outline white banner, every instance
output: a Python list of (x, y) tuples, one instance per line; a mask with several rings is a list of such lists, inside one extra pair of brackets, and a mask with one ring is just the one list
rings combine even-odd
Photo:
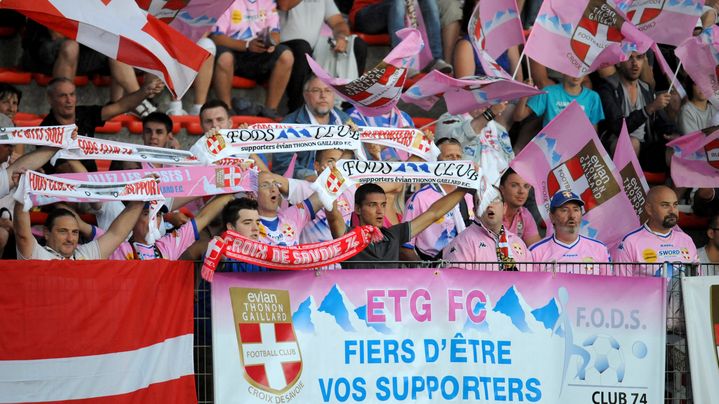
[(471, 161), (411, 162), (393, 162), (350, 160), (339, 160), (336, 164), (337, 169), (343, 178), (352, 180), (361, 183), (376, 183), (381, 182), (418, 184), (429, 183), (447, 184), (467, 188), (482, 190), (480, 180), (485, 180), (480, 175)]
[(61, 149), (52, 158), (51, 163), (54, 165), (57, 159), (92, 160), (113, 160), (150, 163), (157, 164), (186, 165), (202, 165), (190, 151), (172, 149), (161, 147), (146, 146), (138, 144), (126, 143), (94, 138), (82, 136), (78, 136), (70, 150)]
[(68, 148), (73, 146), (73, 142), (71, 138), (72, 133), (76, 129), (76, 125), (72, 125), (37, 127), (0, 127), (0, 144), (27, 144), (39, 146), (49, 146), (61, 148)]
[(701, 277), (682, 277), (682, 287), (689, 354), (693, 397), (695, 403), (719, 403), (719, 349), (718, 344), (719, 338), (719, 276), (705, 276)]

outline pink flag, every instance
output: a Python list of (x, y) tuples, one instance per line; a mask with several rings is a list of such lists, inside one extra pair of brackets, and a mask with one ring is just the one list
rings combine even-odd
[(511, 80), (512, 78), (496, 61), (496, 60), (489, 55), (485, 50), (475, 48), (479, 60), (486, 75), (494, 77), (499, 77), (509, 79)]
[(572, 102), (533, 139), (516, 157), (510, 165), (521, 177), (534, 186), (536, 200), (540, 212), (546, 223), (548, 235), (552, 232), (552, 224), (549, 218), (549, 203), (552, 196), (560, 190), (570, 190), (580, 196), (585, 204), (581, 231), (583, 235), (598, 239), (611, 246), (619, 242), (626, 233), (639, 226), (639, 221), (629, 200), (622, 190), (618, 179), (615, 175), (617, 170), (598, 138), (596, 132), (580, 106), (576, 102)]
[(0, 8), (14, 9), (55, 31), (112, 58), (162, 78), (173, 96), (181, 97), (192, 83), (203, 62), (211, 55), (181, 34), (139, 8), (133, 0), (119, 0), (85, 1), (81, 4), (72, 0), (3, 0), (0, 4)]
[(495, 0), (493, 1), (478, 1), (475, 7), (467, 28), (471, 42), (477, 50), (486, 50), (491, 57), (496, 59), (512, 46), (524, 43), (524, 36), (520, 19), (517, 10), (516, 0)]
[(646, 195), (649, 190), (649, 186), (631, 143), (625, 122), (624, 121), (617, 143), (613, 161), (616, 167), (622, 188), (632, 204), (641, 224), (646, 221), (647, 215), (644, 209), (644, 205), (646, 201)]
[(439, 96), (443, 94), (448, 110), (451, 114), (458, 114), (471, 111), (480, 108), (485, 108), (501, 102), (538, 94), (543, 92), (523, 83), (498, 77), (472, 77), (461, 79), (455, 79), (435, 70), (429, 73), (419, 80), (402, 95), (403, 101), (417, 105), (426, 110), (430, 109), (439, 100)]
[(652, 40), (627, 21), (622, 13), (611, 0), (545, 0), (541, 8), (525, 48), (525, 53), (538, 62), (550, 68), (574, 77), (584, 76), (601, 67), (612, 65), (625, 60), (632, 51), (643, 53), (651, 46)]
[(632, 0), (625, 11), (627, 17), (638, 29), (658, 43), (667, 44), (677, 46), (682, 43), (685, 39), (690, 38), (697, 21), (701, 16), (705, 0)]
[(715, 105), (719, 105), (719, 28), (713, 26), (706, 29), (698, 36), (689, 39), (675, 49), (675, 54), (680, 60), (684, 69), (701, 90), (706, 97)]
[(432, 62), (434, 58), (431, 51), (429, 38), (427, 34), (423, 16), (417, 0), (405, 0), (406, 10), (405, 27), (418, 30), (424, 44), (420, 52), (410, 59), (411, 61), (408, 67), (418, 70), (421, 70)]
[(411, 61), (410, 59), (420, 51), (423, 44), (420, 34), (416, 29), (405, 29), (399, 30), (398, 34), (402, 40), (379, 64), (356, 79), (351, 81), (341, 78), (333, 78), (308, 54), (307, 59), (311, 69), (320, 80), (332, 87), (339, 96), (352, 104), (363, 114), (367, 116), (377, 116), (391, 111), (397, 103), (401, 95), (407, 74), (407, 69)]
[(212, 29), (216, 23), (218, 18), (227, 10), (234, 0), (135, 0), (139, 7), (167, 24), (189, 38), (191, 41), (196, 42)]
[(681, 187), (691, 187), (712, 188), (719, 187), (719, 127), (715, 126), (704, 130), (685, 135), (667, 144), (674, 149), (671, 164), (671, 175), (675, 185)]
[(661, 70), (671, 83), (671, 87), (675, 89), (681, 98), (683, 98), (687, 96), (686, 92), (683, 86), (677, 78), (674, 73), (674, 72), (668, 64), (656, 43), (654, 43), (651, 48), (655, 55), (655, 59), (658, 63)]

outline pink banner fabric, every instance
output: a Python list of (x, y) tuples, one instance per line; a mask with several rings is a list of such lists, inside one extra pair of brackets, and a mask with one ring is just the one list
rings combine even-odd
[(672, 147), (674, 151), (671, 163), (671, 177), (677, 187), (691, 187), (712, 188), (719, 187), (719, 127), (714, 127), (683, 136), (667, 144), (667, 146)]
[(632, 51), (643, 53), (650, 47), (653, 41), (628, 21), (612, 0), (547, 0), (543, 3), (525, 48), (526, 55), (548, 67), (574, 77), (584, 76), (601, 67), (612, 65), (625, 60)]
[(701, 90), (706, 97), (715, 105), (719, 105), (719, 27), (713, 26), (704, 30), (699, 36), (690, 38), (674, 50), (675, 54), (680, 60), (684, 69)]
[(479, 76), (461, 79), (456, 79), (437, 71), (432, 71), (418, 81), (402, 95), (402, 101), (417, 105), (426, 110), (430, 110), (439, 99), (440, 95), (444, 97), (448, 111), (452, 114), (459, 114), (486, 107), (502, 102), (542, 93), (542, 91), (523, 83), (498, 77)]
[(202, 166), (198, 167), (177, 167), (150, 169), (98, 172), (65, 174), (58, 174), (57, 177), (81, 181), (86, 181), (96, 183), (115, 183), (139, 180), (151, 174), (157, 174), (160, 180), (160, 187), (162, 194), (166, 197), (182, 197), (201, 196), (242, 192), (255, 192), (257, 188), (257, 171), (248, 167), (234, 166)]
[(677, 46), (692, 35), (693, 30), (702, 13), (705, 0), (633, 0), (628, 6), (626, 10), (627, 19), (638, 29), (658, 43), (666, 44)]
[(647, 220), (647, 215), (644, 209), (644, 205), (646, 201), (646, 195), (649, 189), (649, 186), (639, 162), (636, 154), (633, 150), (625, 122), (622, 127), (617, 143), (613, 161), (617, 169), (616, 173), (619, 175), (621, 187), (630, 200), (639, 219), (641, 224)]
[(398, 33), (402, 40), (378, 65), (366, 72), (360, 77), (352, 81), (342, 78), (332, 78), (310, 55), (306, 55), (308, 62), (315, 75), (322, 81), (333, 88), (340, 97), (353, 105), (363, 114), (367, 116), (377, 116), (391, 111), (399, 100), (407, 75), (407, 69), (411, 62), (411, 58), (419, 53), (423, 45), (420, 33), (414, 29), (402, 29)]
[(494, 60), (500, 57), (508, 48), (520, 44), (524, 44), (524, 36), (516, 2), (515, 0), (497, 0), (495, 1), (478, 1), (469, 22), (467, 29), (471, 40), (476, 49), (484, 49)]
[(419, 53), (411, 59), (410, 67), (417, 70), (421, 70), (430, 64), (434, 59), (429, 46), (430, 42), (427, 34), (423, 16), (417, 0), (405, 0), (407, 11), (405, 21), (406, 28), (415, 29), (419, 31), (423, 44), (423, 45)]
[(183, 1), (159, 0), (135, 0), (139, 7), (178, 31), (193, 41), (196, 42), (212, 29), (219, 17), (227, 10), (234, 0), (191, 0)]
[(619, 180), (616, 176), (617, 170), (598, 138), (591, 123), (587, 118), (579, 104), (573, 102), (545, 127), (517, 156), (510, 165), (517, 173), (534, 187), (538, 208), (547, 226), (547, 235), (553, 231), (552, 223), (549, 219), (549, 203), (552, 196), (560, 190), (570, 190), (581, 197), (585, 204), (580, 233), (588, 237), (598, 239), (611, 247), (620, 241), (625, 234), (639, 226), (639, 221), (627, 196), (622, 191)]

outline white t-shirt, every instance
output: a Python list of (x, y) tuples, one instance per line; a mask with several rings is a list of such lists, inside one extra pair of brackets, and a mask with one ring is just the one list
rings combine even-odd
[(320, 37), (320, 32), (325, 20), (335, 15), (340, 15), (339, 11), (333, 0), (302, 0), (299, 4), (288, 11), (277, 10), (280, 18), (281, 33), (281, 42), (297, 39), (302, 39), (306, 41), (314, 48), (318, 41), (324, 39)]
[(95, 240), (86, 244), (78, 245), (72, 257), (66, 258), (61, 255), (49, 247), (39, 245), (35, 240), (31, 256), (27, 257), (22, 256), (19, 250), (17, 252), (18, 259), (25, 260), (60, 260), (64, 259), (85, 260), (97, 260), (101, 259), (98, 240)]
[(10, 190), (9, 187), (10, 179), (8, 178), (8, 174), (6, 168), (4, 167), (0, 167), (0, 197), (3, 197), (8, 194)]

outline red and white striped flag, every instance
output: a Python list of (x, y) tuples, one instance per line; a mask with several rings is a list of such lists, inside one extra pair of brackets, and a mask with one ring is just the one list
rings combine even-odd
[(191, 85), (204, 60), (209, 57), (209, 53), (175, 30), (139, 8), (134, 0), (91, 0), (80, 2), (69, 0), (3, 0), (0, 4), (0, 8), (13, 9), (59, 33), (107, 56), (162, 78), (173, 96), (181, 97)]
[(191, 262), (156, 260), (151, 263), (136, 261), (53, 261), (52, 266), (46, 261), (3, 261), (0, 283), (0, 368), (0, 403), (19, 402), (146, 403), (196, 403), (193, 363), (193, 271)]

